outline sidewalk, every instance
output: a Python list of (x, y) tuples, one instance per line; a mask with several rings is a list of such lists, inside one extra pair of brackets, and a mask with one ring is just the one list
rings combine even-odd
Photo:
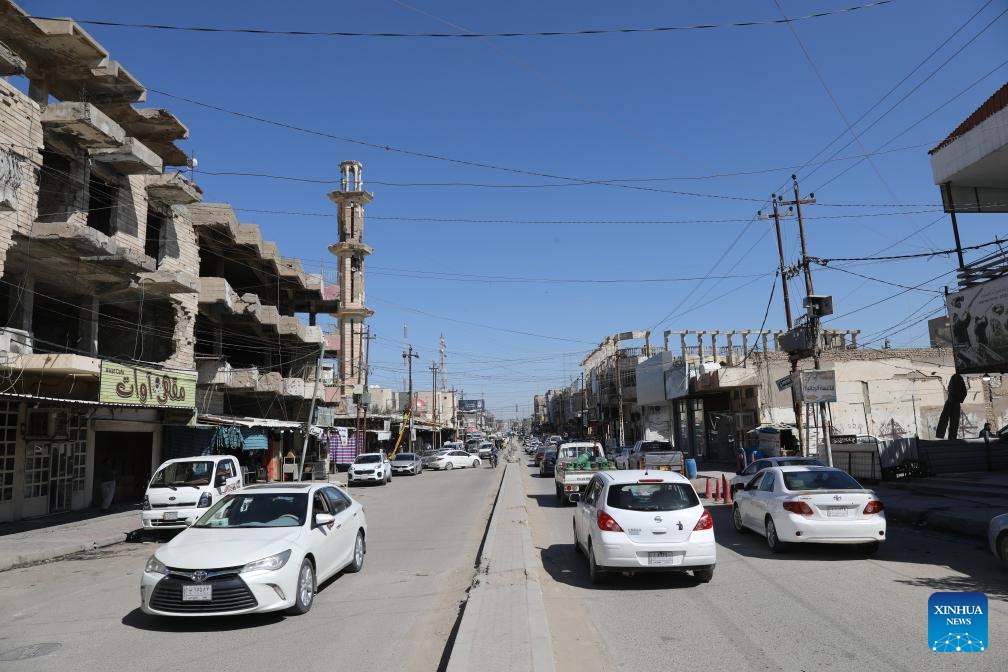
[[(1008, 511), (1008, 472), (982, 472), (897, 480), (864, 484), (879, 495), (884, 504), (887, 520), (918, 526), (924, 526), (954, 534), (986, 539), (990, 518)], [(736, 473), (715, 468), (698, 472), (693, 484), (705, 504), (712, 503), (704, 498), (706, 478), (710, 478), (713, 491), (714, 479), (720, 481), (723, 475), (729, 482)]]
[(493, 511), (478, 567), (447, 667), (448, 672), (466, 672), (477, 669), (487, 672), (551, 672), (555, 669), (551, 636), (547, 623), (535, 552), (528, 523), (525, 494), (519, 471), (521, 463), (504, 463), (505, 471), (500, 492)]
[[(0, 571), (5, 571), (20, 565), (41, 562), (80, 552), (124, 542), (128, 534), (140, 527), (139, 510), (130, 509), (125, 511), (57, 524), (58, 519), (49, 521), (51, 526), (39, 527), (46, 520), (21, 521), (20, 530), (0, 536)], [(2, 529), (8, 529), (19, 524), (12, 523)]]

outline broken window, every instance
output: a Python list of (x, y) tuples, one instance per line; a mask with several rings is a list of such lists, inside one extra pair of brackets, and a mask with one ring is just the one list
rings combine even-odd
[(117, 187), (92, 174), (89, 184), (88, 215), (87, 223), (89, 227), (93, 228), (107, 235), (113, 235), (114, 214), (117, 198)]
[(75, 188), (72, 173), (72, 160), (65, 156), (45, 149), (42, 153), (42, 166), (39, 178), (38, 211), (38, 220), (44, 222), (65, 221), (73, 209)]
[(165, 237), (167, 225), (167, 217), (161, 212), (150, 206), (147, 213), (145, 237), (145, 254), (155, 260), (160, 264), (165, 255)]

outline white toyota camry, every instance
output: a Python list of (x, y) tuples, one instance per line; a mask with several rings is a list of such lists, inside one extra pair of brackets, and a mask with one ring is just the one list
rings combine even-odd
[(317, 585), (342, 570), (357, 572), (363, 567), (367, 527), (362, 506), (338, 488), (323, 482), (251, 485), (226, 496), (148, 559), (141, 578), (141, 608), (145, 613), (164, 616), (218, 616), (289, 609), (294, 614), (305, 614), (312, 606)]
[(673, 572), (691, 571), (694, 577), (702, 583), (711, 581), (716, 561), (716, 548), (712, 517), (703, 507), (690, 481), (675, 472), (635, 471), (600, 472), (594, 475), (579, 500), (573, 523), (575, 550), (587, 555), (590, 576), (593, 583), (603, 582), (611, 571), (629, 572), (650, 571)]
[(873, 491), (865, 488), (844, 470), (824, 466), (786, 466), (767, 468), (760, 472), (736, 494), (733, 507), (733, 525), (738, 532), (753, 530), (765, 535), (771, 552), (782, 552), (790, 543), (822, 543), (863, 544), (868, 552), (874, 552), (885, 538), (886, 524), (883, 504)]

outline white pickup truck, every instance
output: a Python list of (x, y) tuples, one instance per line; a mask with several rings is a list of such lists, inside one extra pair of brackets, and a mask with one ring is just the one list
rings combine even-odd
[(583, 441), (562, 443), (558, 446), (554, 473), (557, 499), (563, 506), (571, 502), (571, 495), (583, 492), (588, 483), (596, 472), (590, 469), (585, 470), (574, 468), (573, 462), (586, 452), (593, 460), (604, 456), (601, 444), (597, 442)]
[(230, 455), (212, 455), (168, 460), (159, 467), (150, 481), (144, 498), (141, 514), (141, 524), (144, 529), (182, 529), (188, 526), (190, 520), (200, 516), (224, 495), (245, 485), (238, 459)]

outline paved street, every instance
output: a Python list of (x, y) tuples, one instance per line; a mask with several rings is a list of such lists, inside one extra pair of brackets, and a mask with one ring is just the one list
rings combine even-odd
[[(855, 551), (818, 548), (773, 557), (761, 536), (735, 534), (726, 505), (710, 507), (719, 544), (717, 568), (712, 583), (700, 586), (688, 575), (617, 577), (611, 585), (597, 588), (590, 584), (585, 559), (573, 551), (571, 527), (572, 507), (557, 507), (552, 478), (539, 479), (537, 470), (526, 468), (525, 481), (533, 535), (544, 569), (543, 591), (559, 670), (666, 670), (673, 659), (677, 669), (796, 670), (1004, 670), (1008, 656), (998, 643), (1008, 643), (1008, 585), (1003, 571), (982, 543), (892, 524), (889, 538), (875, 558), (867, 559)], [(991, 654), (937, 659), (927, 648), (927, 600), (932, 591), (980, 590), (989, 596)]]
[(0, 573), (0, 652), (37, 644), (58, 643), (59, 648), (48, 654), (14, 663), (16, 670), (123, 669), (170, 670), (212, 668), (221, 670), (286, 669), (294, 663), (305, 670), (436, 670), (473, 574), (473, 565), (502, 471), (466, 469), (449, 472), (426, 472), (418, 477), (396, 477), (388, 487), (353, 487), (350, 492), (364, 504), (369, 526), (368, 552), (362, 573), (341, 575), (322, 587), (312, 611), (302, 618), (270, 615), (232, 619), (155, 620), (138, 610), (138, 576), (155, 543), (125, 543), (71, 559)]

